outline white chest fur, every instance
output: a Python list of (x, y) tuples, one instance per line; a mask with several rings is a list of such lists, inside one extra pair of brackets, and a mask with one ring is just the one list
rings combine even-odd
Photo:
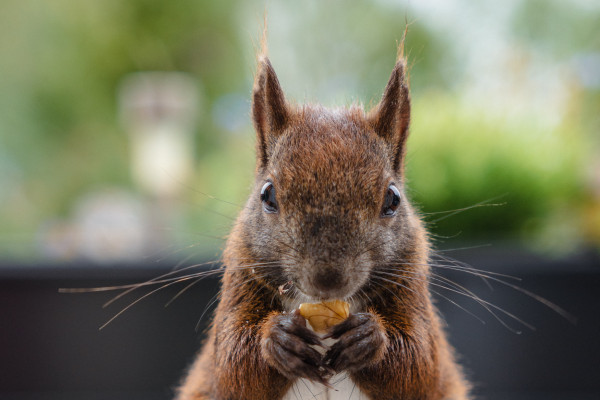
[(352, 380), (344, 373), (336, 375), (329, 380), (334, 388), (330, 389), (318, 383), (305, 379), (300, 379), (295, 382), (289, 392), (284, 396), (283, 400), (368, 400), (368, 397), (358, 389)]

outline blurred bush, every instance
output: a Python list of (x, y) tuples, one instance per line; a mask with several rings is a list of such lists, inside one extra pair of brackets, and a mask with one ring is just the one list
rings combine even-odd
[(557, 252), (569, 250), (580, 241), (581, 219), (587, 195), (582, 174), (585, 166), (586, 138), (580, 127), (566, 122), (556, 127), (548, 127), (533, 116), (513, 116), (509, 118), (491, 114), (477, 105), (458, 103), (450, 96), (430, 93), (419, 97), (413, 107), (413, 127), (410, 139), (407, 166), (408, 183), (414, 199), (420, 206), (432, 231), (438, 234), (438, 242), (450, 239), (467, 241), (504, 240), (521, 240), (532, 247)]
[[(598, 148), (600, 93), (598, 79), (600, 45), (596, 29), (600, 8), (583, 2), (566, 6), (563, 2), (530, 0), (508, 7), (492, 2), (467, 5), (457, 1), (438, 6), (385, 1), (358, 1), (350, 8), (340, 2), (265, 3), (236, 0), (213, 1), (95, 0), (41, 2), (26, 0), (4, 0), (0, 8), (0, 257), (35, 257), (39, 249), (36, 243), (48, 222), (72, 217), (80, 200), (101, 186), (139, 191), (130, 174), (130, 143), (118, 123), (116, 90), (124, 77), (137, 71), (182, 71), (197, 77), (203, 104), (195, 133), (196, 175), (191, 182), (184, 182), (176, 213), (164, 229), (171, 232), (172, 247), (214, 255), (246, 196), (253, 171), (253, 135), (248, 115), (253, 69), (253, 44), (259, 35), (265, 6), (268, 12), (272, 61), (290, 98), (303, 102), (306, 95), (328, 105), (351, 102), (347, 98), (377, 101), (394, 62), (396, 40), (401, 38), (406, 22), (411, 23), (406, 48), (412, 67), (413, 118), (408, 165), (410, 191), (440, 241), (520, 240), (542, 249), (569, 250), (580, 244), (600, 240), (598, 203), (600, 199), (588, 179), (598, 167), (591, 163)], [(466, 208), (487, 202), (491, 204), (455, 214), (447, 211)], [(500, 36), (480, 36), (492, 32)]]

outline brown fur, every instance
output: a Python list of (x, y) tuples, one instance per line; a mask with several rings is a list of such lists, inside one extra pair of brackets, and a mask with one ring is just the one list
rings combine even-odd
[[(224, 254), (225, 271), (220, 301), (206, 343), (179, 391), (178, 400), (224, 399), (280, 399), (299, 376), (325, 381), (333, 369), (347, 371), (358, 387), (372, 399), (400, 399), (415, 400), (468, 399), (467, 388), (447, 342), (428, 290), (428, 239), (422, 223), (405, 196), (403, 165), (410, 114), (410, 98), (404, 75), (406, 63), (401, 57), (395, 66), (380, 103), (366, 115), (360, 107), (336, 110), (310, 105), (296, 107), (287, 103), (269, 59), (261, 55), (254, 86), (252, 114), (257, 135), (257, 168), (254, 188), (230, 235)], [(295, 323), (297, 317), (286, 313), (286, 306), (300, 292), (314, 299), (349, 298), (355, 306), (356, 315), (335, 328), (340, 340), (321, 361), (306, 348), (314, 338)], [(396, 215), (390, 218), (380, 217), (384, 196), (390, 183), (395, 183), (401, 194), (401, 203)], [(273, 181), (279, 206), (278, 213), (264, 213), (259, 192), (266, 181)], [(289, 337), (295, 353), (307, 352), (306, 360), (314, 362), (321, 368), (307, 366), (296, 356), (282, 355), (278, 343)], [(368, 345), (361, 350), (343, 338), (346, 331), (360, 333)], [(294, 289), (285, 294), (278, 293), (278, 287), (289, 281), (294, 282)], [(352, 355), (357, 352), (362, 363), (353, 364)], [(382, 275), (393, 267), (396, 275)], [(290, 336), (289, 326), (299, 333)]]

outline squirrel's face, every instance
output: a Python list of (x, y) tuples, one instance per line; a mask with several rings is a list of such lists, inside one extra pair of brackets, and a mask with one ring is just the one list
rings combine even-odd
[(240, 221), (243, 233), (244, 246), (254, 259), (276, 265), (268, 279), (274, 287), (291, 281), (297, 290), (309, 297), (320, 300), (352, 297), (366, 285), (373, 270), (398, 263), (418, 250), (417, 238), (422, 236), (421, 227), (404, 195), (402, 165), (409, 118), (408, 91), (404, 82), (403, 63), (398, 63), (387, 86), (381, 103), (368, 115), (358, 108), (331, 110), (318, 106), (291, 107), (285, 100), (276, 76), (268, 60), (264, 57), (260, 62), (254, 90), (253, 114), (257, 135), (258, 162), (255, 187)]
[(358, 109), (333, 111), (318, 107), (305, 107), (294, 115), (294, 121), (276, 142), (266, 167), (259, 175), (250, 205), (255, 221), (256, 234), (261, 238), (259, 247), (263, 257), (279, 261), (284, 279), (292, 281), (298, 290), (308, 296), (320, 300), (351, 297), (366, 283), (374, 266), (396, 262), (404, 236), (411, 236), (411, 216), (403, 191), (401, 178), (393, 168), (393, 156), (388, 145), (365, 120), (362, 111)]

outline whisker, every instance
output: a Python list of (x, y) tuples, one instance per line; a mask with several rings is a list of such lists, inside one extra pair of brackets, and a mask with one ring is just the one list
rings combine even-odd
[[(175, 271), (181, 269), (183, 265), (184, 265), (195, 255), (193, 254), (189, 254), (189, 255), (177, 263), (172, 269), (172, 271)], [(192, 245), (195, 247), (199, 245), (197, 244)], [(188, 247), (188, 249), (191, 248), (193, 247)], [(160, 261), (159, 259), (158, 261)]]
[(438, 268), (443, 268), (450, 269), (458, 271), (466, 272), (476, 276), (488, 278), (492, 276), (497, 276), (518, 281), (523, 280), (520, 278), (515, 276), (489, 271), (458, 265), (452, 265), (436, 263), (417, 263), (405, 262), (401, 260), (396, 261), (401, 265), (414, 266), (426, 266)]
[(191, 191), (191, 192), (199, 194), (208, 198), (212, 200), (215, 200), (222, 203), (237, 207), (237, 208), (242, 209), (244, 206), (240, 204), (218, 198), (205, 192), (203, 192), (180, 180), (175, 177), (170, 177), (178, 183), (178, 184), (186, 189)]
[[(125, 307), (104, 324), (100, 328), (100, 330), (104, 329), (105, 327), (126, 311), (128, 310), (136, 304), (153, 294), (177, 283), (196, 278), (195, 274), (182, 277), (178, 279), (165, 284), (153, 290), (138, 298)], [(264, 273), (259, 276), (253, 276), (249, 279), (243, 283), (245, 284), (253, 280), (257, 279), (261, 279), (268, 275), (268, 273)], [(198, 283), (197, 279), (194, 283)], [(203, 275), (200, 279), (204, 278)], [(209, 270), (205, 272), (210, 272)]]
[(209, 302), (205, 307), (197, 322), (195, 326), (195, 332), (198, 333), (200, 328), (201, 322), (202, 321), (204, 316), (216, 301), (218, 301), (220, 297), (219, 297), (223, 290), (219, 290), (209, 301)]
[(100, 327), (99, 330), (103, 329), (109, 324), (126, 311), (144, 299), (157, 292), (168, 287), (185, 280), (192, 279), (188, 277), (179, 279), (161, 286), (158, 288), (153, 290), (138, 298), (131, 303), (116, 314)]
[[(552, 310), (560, 315), (572, 324), (577, 324), (577, 318), (567, 311), (562, 308), (556, 304), (545, 298), (525, 289), (521, 287), (505, 281), (496, 277), (488, 276), (486, 278), (499, 283), (520, 292), (525, 295), (529, 297), (534, 299)], [(510, 276), (498, 274), (494, 275), (500, 275), (506, 277), (510, 277)], [(452, 262), (452, 260), (446, 259), (447, 261)], [(515, 279), (517, 278), (511, 277)], [(518, 279), (519, 281), (522, 279)]]
[(376, 243), (375, 244), (368, 247), (367, 247), (361, 251), (354, 253), (354, 258), (357, 258), (364, 254), (376, 249), (387, 244), (394, 242), (397, 238), (393, 238), (393, 239), (381, 241), (376, 241)]
[[(504, 278), (513, 279), (517, 281), (521, 281), (521, 278), (513, 276), (502, 274), (497, 274), (493, 273), (491, 274), (487, 271), (481, 273), (471, 273), (471, 275), (479, 277), (483, 283), (487, 286), (490, 291), (493, 292), (494, 288), (488, 279), (488, 275), (496, 275), (504, 277)], [(470, 265), (466, 264), (461, 264), (453, 262), (448, 258), (441, 255), (437, 255), (438, 259), (442, 262), (446, 261), (451, 263), (451, 266), (443, 267), (440, 266), (439, 268), (445, 268), (449, 270), (458, 271), (475, 271)], [(446, 264), (440, 264), (443, 265), (448, 265)]]
[[(196, 280), (188, 285), (171, 299), (165, 306), (167, 306), (184, 292), (204, 278), (211, 275), (215, 275), (224, 272), (224, 267), (216, 269), (183, 276), (177, 276), (161, 280), (159, 276), (149, 281), (143, 283), (132, 285), (124, 285), (120, 286), (129, 288), (105, 304), (105, 307), (120, 298), (136, 289), (145, 286), (165, 283), (161, 286), (141, 296), (122, 309), (99, 328), (101, 330), (103, 329), (118, 317), (136, 304), (153, 294), (175, 284), (192, 279)], [(73, 293), (83, 291), (87, 292), (92, 291), (112, 290), (116, 287), (106, 287), (102, 288), (76, 289), (65, 290), (66, 293)], [(253, 265), (249, 265), (234, 267), (239, 269), (262, 268), (267, 266), (260, 263)], [(248, 281), (255, 279), (261, 279), (268, 275), (268, 273), (251, 277)], [(165, 277), (180, 272), (183, 270), (177, 270), (160, 276)], [(198, 266), (202, 264), (192, 266), (185, 268), (187, 269)]]
[[(504, 326), (511, 331), (517, 334), (521, 334), (521, 331), (516, 330), (508, 325), (507, 323), (494, 312), (490, 308), (490, 307), (495, 309), (512, 318), (516, 321), (520, 323), (531, 330), (535, 330), (534, 326), (522, 320), (522, 319), (494, 304), (484, 300), (475, 294), (469, 291), (465, 292), (465, 291), (450, 287), (434, 282), (430, 282), (430, 286), (431, 285), (453, 292), (466, 297), (470, 298), (475, 301), (479, 304), (489, 312)], [(403, 276), (397, 275), (399, 277), (410, 280), (410, 277)], [(389, 272), (384, 274), (390, 274)]]
[[(166, 249), (162, 251), (160, 257), (157, 253), (156, 258), (152, 257), (154, 263), (162, 262), (168, 259), (172, 259), (176, 255), (183, 252), (188, 250), (193, 249), (203, 244), (199, 242), (194, 242), (189, 244), (182, 247), (179, 244), (178, 246), (172, 245), (170, 251)], [(178, 262), (173, 268), (175, 270), (185, 263), (194, 256), (194, 254), (190, 254), (183, 259)], [(195, 233), (199, 236), (200, 234)]]
[(148, 281), (141, 283), (122, 285), (107, 286), (103, 287), (85, 288), (60, 288), (59, 291), (61, 293), (77, 293), (94, 292), (111, 291), (125, 289), (150, 284), (159, 280), (186, 270), (199, 267), (217, 263), (220, 262), (215, 260), (204, 263), (192, 265), (175, 271), (171, 271), (167, 273), (163, 274)]
[[(226, 269), (225, 267), (221, 266), (221, 267), (189, 275), (178, 276), (167, 278), (166, 277), (179, 273), (192, 268), (196, 268), (207, 265), (209, 263), (204, 263), (202, 264), (197, 264), (164, 274), (147, 281), (139, 283), (103, 287), (83, 288), (63, 288), (59, 289), (59, 293), (77, 293), (96, 292), (111, 291), (125, 289), (134, 289), (140, 287), (173, 281), (185, 277), (197, 277), (205, 274), (207, 275), (223, 273)], [(269, 267), (266, 263), (259, 263), (230, 267), (236, 269), (245, 269)], [(119, 294), (120, 297), (131, 292), (132, 291), (126, 291), (128, 292)], [(273, 262), (272, 264), (277, 264), (277, 262)], [(109, 302), (112, 303), (113, 299)]]
[[(367, 291), (361, 290), (363, 301), (363, 302), (368, 303), (370, 299), (369, 298), (366, 292)], [(376, 295), (379, 297), (383, 304), (384, 302), (385, 304), (385, 300), (382, 295), (379, 291), (375, 291)]]
[[(429, 236), (436, 239), (435, 242), (438, 242), (443, 243), (443, 240), (445, 240), (454, 239), (460, 236), (463, 232), (458, 230), (455, 234), (451, 235), (443, 235), (430, 232), (429, 231)], [(429, 226), (431, 226), (435, 225), (434, 223), (430, 223)], [(438, 240), (440, 239), (444, 239), (442, 240)]]
[[(372, 276), (372, 277), (401, 287), (410, 291), (416, 294), (416, 292), (412, 289), (398, 282), (393, 281), (377, 275)], [(401, 299), (395, 293), (385, 286), (381, 286), (389, 290), (401, 303)]]
[[(301, 252), (295, 247), (282, 241), (277, 242), (284, 245), (294, 252), (294, 254), (300, 254)], [(290, 242), (290, 243), (294, 243), (295, 241), (293, 237), (291, 235), (287, 230), (283, 230), (284, 234), (289, 238)]]
[(455, 248), (444, 249), (440, 249), (433, 251), (434, 254), (439, 253), (453, 252), (456, 251), (469, 250), (483, 248), (489, 247), (493, 246), (489, 243), (485, 244), (477, 245), (463, 247)]
[[(182, 278), (202, 278), (213, 275), (217, 275), (222, 273), (222, 269), (218, 268), (219, 269), (215, 269), (207, 271), (203, 271), (193, 274), (181, 276), (177, 276), (165, 279), (156, 280), (156, 278), (150, 281), (142, 283), (131, 285), (128, 289), (117, 295), (105, 303), (101, 307), (106, 308), (121, 298), (134, 291), (141, 287), (159, 284), (169, 282), (176, 281)], [(181, 270), (173, 272), (181, 272)]]
[(486, 324), (484, 320), (469, 310), (459, 304), (446, 296), (443, 295), (439, 292), (432, 289), (430, 289), (431, 292), (444, 299), (459, 308), (475, 318), (483, 324), (485, 325)]
[(447, 214), (443, 216), (427, 223), (433, 224), (445, 219), (449, 218), (462, 212), (481, 207), (490, 207), (503, 206), (507, 203), (489, 203), (507, 195), (505, 194), (492, 198), (488, 199), (467, 207), (451, 210), (439, 212), (422, 213), (422, 215), (426, 215)]
[[(459, 268), (463, 268), (469, 270), (474, 269), (468, 264), (456, 261), (448, 257), (441, 254), (433, 254), (432, 256), (437, 258), (440, 262), (448, 262), (452, 264), (452, 266)], [(489, 281), (488, 281), (487, 277), (479, 274), (479, 276), (484, 283), (489, 289), (491, 291), (495, 290)], [(519, 281), (522, 279), (514, 277), (508, 275), (498, 274), (501, 276)], [(489, 274), (489, 272), (485, 270), (485, 274)], [(473, 275), (478, 276), (474, 274), (473, 274)], [(458, 270), (460, 269), (455, 269)]]
[[(219, 300), (219, 295), (223, 292), (220, 289), (211, 299), (204, 309), (197, 322), (195, 327), (195, 331), (198, 332), (202, 321), (204, 317), (210, 308)], [(259, 275), (255, 275), (236, 284), (229, 288), (231, 290), (235, 290), (255, 280), (262, 279), (268, 276), (268, 272)]]
[(174, 296), (164, 305), (165, 308), (169, 307), (173, 302), (185, 292), (195, 285), (201, 282), (204, 277), (201, 277), (194, 280), (194, 281), (187, 285)]

